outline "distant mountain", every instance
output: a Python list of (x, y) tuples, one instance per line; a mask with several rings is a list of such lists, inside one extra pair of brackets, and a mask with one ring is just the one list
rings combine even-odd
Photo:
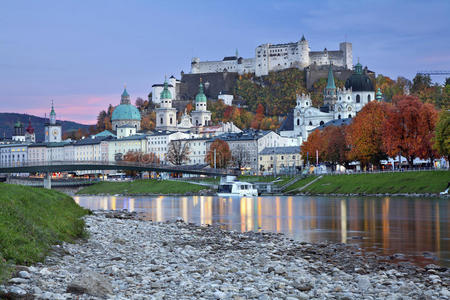
[[(46, 119), (32, 115), (15, 113), (0, 113), (0, 138), (4, 138), (5, 134), (8, 139), (13, 135), (14, 125), (18, 120), (24, 124), (24, 128), (28, 127), (29, 120), (31, 120), (32, 127), (35, 129), (36, 139), (38, 141), (44, 141), (44, 125), (47, 119)], [(74, 122), (70, 121), (64, 121), (58, 120), (58, 122), (62, 124), (62, 133), (75, 130), (77, 130), (80, 128), (87, 130), (91, 125), (87, 125)]]

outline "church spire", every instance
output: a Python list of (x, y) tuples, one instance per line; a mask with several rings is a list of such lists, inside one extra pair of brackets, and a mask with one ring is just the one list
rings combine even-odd
[(54, 110), (54, 104), (52, 99), (52, 102), (50, 116), (50, 124), (56, 124), (56, 114)]
[(327, 83), (326, 89), (336, 89), (335, 81), (334, 78), (332, 68), (332, 64), (330, 64), (329, 67)]

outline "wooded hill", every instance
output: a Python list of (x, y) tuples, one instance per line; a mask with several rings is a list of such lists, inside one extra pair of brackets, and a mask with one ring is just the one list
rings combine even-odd
[[(44, 141), (44, 127), (45, 123), (48, 119), (32, 115), (27, 114), (11, 113), (0, 113), (0, 138), (4, 137), (9, 138), (11, 137), (14, 131), (14, 125), (18, 120), (24, 124), (24, 130), (28, 125), (30, 119), (31, 123), (35, 131), (37, 141)], [(82, 124), (70, 121), (62, 121), (58, 120), (62, 125), (62, 129), (63, 133), (71, 131), (75, 131), (81, 128), (83, 130), (87, 132), (90, 125)]]

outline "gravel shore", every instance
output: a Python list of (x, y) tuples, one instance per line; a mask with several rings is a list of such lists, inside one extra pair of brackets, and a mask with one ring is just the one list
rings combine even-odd
[(216, 226), (200, 226), (183, 222), (155, 223), (139, 220), (135, 214), (120, 212), (97, 212), (85, 218), (90, 236), (88, 240), (55, 247), (44, 263), (29, 267), (17, 267), (16, 276), (5, 285), (0, 287), (0, 298), (45, 299), (349, 299), (449, 299), (450, 269), (432, 265), (421, 268), (408, 263), (395, 264), (382, 262), (375, 256), (358, 256), (358, 249), (349, 245), (328, 243), (312, 244), (292, 240), (282, 234), (264, 233), (241, 233), (223, 230)]

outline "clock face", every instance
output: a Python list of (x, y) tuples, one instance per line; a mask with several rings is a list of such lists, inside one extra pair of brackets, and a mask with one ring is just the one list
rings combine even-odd
[(56, 136), (58, 135), (58, 130), (56, 129), (53, 130), (53, 135)]

